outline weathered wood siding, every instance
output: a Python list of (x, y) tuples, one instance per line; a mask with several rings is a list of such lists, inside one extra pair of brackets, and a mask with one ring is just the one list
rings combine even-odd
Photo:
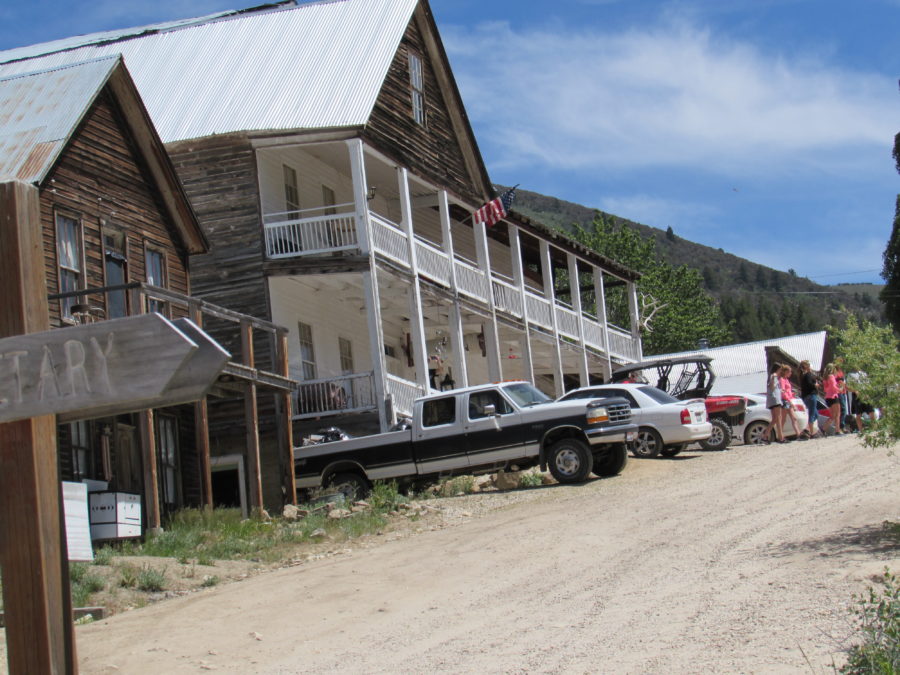
[[(410, 24), (392, 63), (375, 105), (364, 135), (368, 142), (389, 154), (402, 165), (463, 197), (476, 202), (482, 198), (467, 170), (463, 156), (420, 31), (414, 19)], [(408, 60), (410, 49), (422, 59), (425, 90), (426, 123), (423, 127), (413, 119)]]
[[(56, 211), (80, 221), (83, 234), (85, 286), (105, 286), (101, 225), (108, 224), (124, 231), (126, 236), (127, 274), (129, 281), (145, 281), (144, 247), (146, 242), (165, 253), (169, 289), (186, 294), (190, 292), (187, 254), (180, 245), (173, 225), (152, 187), (153, 183), (110, 97), (104, 93), (99, 97), (41, 188), (41, 213), (48, 294), (59, 292), (59, 283), (55, 215)], [(61, 326), (60, 302), (50, 302), (51, 326)], [(91, 297), (91, 304), (105, 308), (105, 298)]]

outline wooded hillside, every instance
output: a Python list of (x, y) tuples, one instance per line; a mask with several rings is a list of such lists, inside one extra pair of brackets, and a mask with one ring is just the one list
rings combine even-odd
[[(822, 330), (828, 325), (841, 325), (843, 317), (850, 312), (880, 324), (885, 324), (881, 304), (876, 297), (881, 286), (872, 284), (848, 284), (825, 286), (794, 274), (769, 268), (726, 252), (678, 237), (676, 233), (644, 225), (610, 214), (604, 214), (615, 222), (635, 229), (644, 236), (655, 240), (658, 254), (665, 261), (675, 266), (684, 265), (697, 269), (703, 275), (705, 287), (718, 301), (724, 321), (731, 327), (732, 344)], [(513, 209), (544, 224), (571, 232), (575, 223), (589, 230), (598, 211), (581, 205), (536, 193), (518, 189)]]

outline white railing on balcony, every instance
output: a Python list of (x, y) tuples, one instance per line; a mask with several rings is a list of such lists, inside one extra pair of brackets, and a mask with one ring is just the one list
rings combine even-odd
[(585, 345), (597, 350), (604, 351), (604, 340), (603, 329), (597, 318), (586, 313), (583, 318), (583, 328)]
[(372, 225), (373, 245), (377, 252), (407, 268), (410, 264), (406, 233), (396, 224), (385, 218), (375, 213), (370, 211), (369, 214)]
[(386, 387), (386, 394), (392, 397), (394, 409), (399, 416), (412, 416), (413, 410), (413, 406), (415, 399), (426, 394), (425, 389), (414, 382), (403, 379), (393, 375), (388, 374), (385, 381)]
[(556, 306), (557, 328), (560, 334), (570, 338), (578, 339), (578, 324), (579, 320), (577, 314), (569, 305), (557, 300)]
[(505, 312), (517, 318), (523, 318), (522, 297), (520, 291), (511, 281), (494, 275), (492, 280), (494, 303), (497, 310)]
[(635, 362), (641, 358), (638, 348), (638, 340), (633, 338), (627, 331), (609, 324), (608, 328), (610, 343), (609, 353)]
[(484, 302), (488, 302), (488, 284), (486, 274), (473, 263), (460, 258), (458, 258), (454, 261), (457, 283), (459, 292), (477, 300)]
[(449, 288), (451, 282), (450, 273), (450, 264), (449, 257), (435, 245), (422, 239), (416, 238), (416, 254), (418, 267), (421, 274)]
[[(271, 259), (277, 259), (358, 249), (358, 240), (354, 213), (327, 214), (300, 218), (301, 211), (267, 214), (264, 218), (264, 231), (266, 256)], [(322, 207), (305, 211), (321, 211)]]
[(552, 315), (550, 302), (546, 299), (531, 292), (526, 292), (526, 304), (528, 321), (546, 330), (552, 330)]
[(361, 373), (302, 381), (298, 389), (295, 419), (299, 419), (371, 410), (376, 409), (373, 381), (373, 371)]

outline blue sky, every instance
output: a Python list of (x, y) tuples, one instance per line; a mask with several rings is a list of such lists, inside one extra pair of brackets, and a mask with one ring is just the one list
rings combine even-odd
[[(663, 229), (671, 225), (676, 234), (784, 271), (790, 268), (821, 283), (880, 281), (881, 255), (890, 232), (900, 181), (891, 156), (894, 134), (900, 131), (900, 53), (896, 38), (900, 24), (900, 0), (517, 0), (434, 0), (430, 2), (492, 180), (595, 207)], [(95, 0), (3, 2), (0, 6), (0, 50), (77, 34), (199, 15), (254, 4), (203, 0)]]

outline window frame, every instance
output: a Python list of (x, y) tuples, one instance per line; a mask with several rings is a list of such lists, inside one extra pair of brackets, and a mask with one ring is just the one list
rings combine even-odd
[[(85, 278), (85, 270), (86, 264), (84, 246), (84, 224), (81, 216), (74, 213), (54, 209), (54, 225), (56, 245), (56, 255), (57, 287), (59, 293), (86, 289)], [(71, 256), (79, 267), (72, 267), (63, 263), (63, 240), (61, 229), (61, 219), (69, 221), (74, 225), (73, 243), (75, 250)], [(79, 302), (78, 296), (60, 298), (60, 318), (62, 322), (70, 324), (77, 323), (71, 311), (71, 307)], [(68, 288), (64, 281), (71, 273), (73, 288)]]
[(426, 104), (424, 77), (424, 63), (422, 58), (419, 53), (414, 50), (410, 49), (407, 52), (407, 60), (409, 76), (409, 85), (411, 101), (412, 117), (415, 123), (423, 127), (427, 127)]
[(300, 202), (298, 173), (295, 168), (285, 163), (282, 163), (283, 192), (286, 216), (288, 220), (295, 220), (300, 218)]
[(305, 381), (317, 379), (317, 369), (314, 344), (312, 330), (312, 325), (298, 320), (298, 336), (301, 380)]
[[(101, 221), (100, 232), (100, 240), (101, 246), (103, 283), (106, 287), (117, 285), (110, 281), (108, 265), (110, 260), (117, 260), (121, 257), (123, 284), (128, 284), (130, 277), (130, 268), (128, 252), (129, 244), (126, 229), (120, 226)], [(121, 316), (130, 316), (130, 297), (126, 289), (121, 291), (109, 292), (105, 293), (106, 319), (121, 318), (117, 313), (114, 317), (110, 311), (111, 297), (114, 294), (123, 298), (124, 312)], [(121, 238), (121, 245), (108, 244), (107, 236)]]
[[(144, 278), (146, 283), (159, 288), (168, 289), (169, 280), (168, 265), (168, 256), (166, 251), (163, 247), (148, 239), (144, 239)], [(147, 312), (158, 312), (164, 316), (168, 316), (168, 303), (163, 301), (147, 298)], [(160, 274), (162, 278), (159, 283), (152, 282), (150, 278), (150, 255), (158, 255), (160, 259)]]

